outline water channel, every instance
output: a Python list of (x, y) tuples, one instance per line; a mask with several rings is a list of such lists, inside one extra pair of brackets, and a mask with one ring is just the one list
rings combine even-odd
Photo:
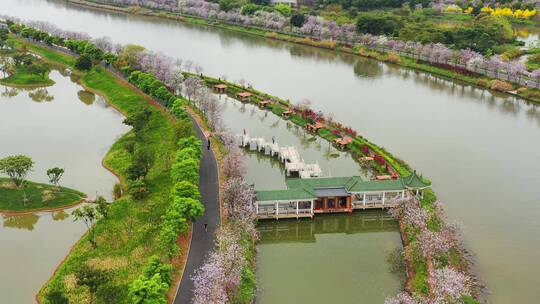
[[(403, 282), (404, 271), (395, 268), (396, 264), (388, 261), (387, 257), (400, 253), (402, 248), (397, 222), (383, 210), (334, 215), (318, 215), (312, 220), (266, 220), (259, 223), (258, 227), (261, 234), (257, 260), (257, 275), (259, 287), (256, 303), (351, 303), (355, 302), (382, 303), (385, 298), (398, 292)], [(360, 167), (347, 153), (339, 152), (322, 139), (314, 137), (297, 126), (284, 120), (270, 112), (249, 104), (243, 104), (235, 100), (220, 96), (224, 123), (234, 134), (241, 134), (245, 129), (250, 135), (264, 138), (269, 141), (273, 137), (280, 146), (294, 146), (306, 163), (318, 163), (323, 171), (324, 176), (345, 176), (358, 175), (367, 178), (369, 171)], [(249, 151), (247, 155), (247, 179), (258, 190), (285, 189), (285, 174), (283, 165), (275, 159), (255, 151)]]
[[(68, 5), (63, 1), (21, 0), (4, 0), (0, 13), (31, 19), (49, 21), (64, 29), (84, 31), (95, 37), (108, 36), (119, 43), (135, 43), (183, 60), (193, 60), (203, 67), (205, 73), (234, 80), (244, 79), (258, 89), (296, 102), (306, 98), (311, 100), (315, 109), (334, 114), (335, 118), (407, 161), (433, 181), (435, 190), (445, 204), (449, 218), (464, 223), (464, 243), (476, 257), (475, 269), (491, 291), (489, 301), (495, 303), (533, 303), (540, 281), (540, 261), (537, 256), (540, 251), (540, 190), (540, 108), (521, 100), (458, 84), (428, 75), (353, 56), (207, 28), (191, 26), (171, 21), (98, 11)], [(337, 235), (327, 234), (328, 239)]]
[[(119, 136), (129, 130), (122, 122), (123, 116), (105, 102), (102, 98), (84, 90), (81, 86), (54, 70), (49, 76), (56, 82), (52, 87), (31, 89), (19, 89), (0, 86), (0, 141), (0, 157), (17, 154), (29, 155), (35, 163), (34, 169), (28, 177), (32, 181), (47, 182), (46, 169), (56, 166), (65, 168), (65, 173), (60, 184), (85, 192), (92, 199), (97, 193), (111, 199), (112, 186), (118, 181), (114, 175), (101, 166), (101, 161), (112, 144)], [(2, 303), (32, 303), (35, 295), (73, 245), (87, 229), (83, 222), (74, 222), (70, 214), (73, 208), (64, 211), (35, 213), (17, 216), (0, 216), (0, 293)]]

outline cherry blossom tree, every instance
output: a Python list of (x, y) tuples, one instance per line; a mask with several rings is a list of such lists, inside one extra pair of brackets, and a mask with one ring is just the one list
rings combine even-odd
[(408, 293), (406, 292), (400, 292), (395, 296), (386, 298), (384, 303), (387, 304), (419, 304), (428, 303), (426, 299), (424, 298), (419, 297), (415, 298)]
[(463, 295), (470, 295), (470, 287), (471, 281), (468, 276), (450, 267), (445, 267), (440, 269), (435, 270), (432, 276), (432, 282), (431, 291), (434, 297), (434, 303), (458, 303), (460, 299)]

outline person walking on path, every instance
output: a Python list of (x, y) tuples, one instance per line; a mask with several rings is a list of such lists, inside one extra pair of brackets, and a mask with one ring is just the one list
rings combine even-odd
[(211, 143), (209, 138), (208, 137), (207, 146), (207, 150), (210, 150)]
[(207, 232), (207, 228), (208, 224), (206, 223), (204, 223), (204, 228), (206, 233)]

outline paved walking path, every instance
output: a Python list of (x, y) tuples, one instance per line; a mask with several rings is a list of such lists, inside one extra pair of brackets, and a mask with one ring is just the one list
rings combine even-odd
[[(207, 141), (200, 127), (195, 120), (191, 117), (194, 124), (197, 135), (202, 141), (203, 150), (200, 168), (200, 183), (199, 187), (201, 195), (201, 201), (205, 207), (205, 213), (193, 223), (192, 239), (188, 257), (181, 281), (174, 301), (175, 304), (187, 304), (192, 302), (194, 286), (193, 282), (191, 278), (196, 270), (202, 265), (209, 252), (214, 248), (215, 232), (220, 223), (220, 211), (218, 199), (219, 187), (217, 162), (211, 149), (207, 150)], [(205, 222), (208, 225), (206, 231), (204, 226)]]

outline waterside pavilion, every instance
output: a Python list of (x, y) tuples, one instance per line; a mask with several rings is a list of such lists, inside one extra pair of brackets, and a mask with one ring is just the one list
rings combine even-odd
[(394, 207), (398, 201), (414, 196), (422, 196), (424, 189), (431, 187), (431, 184), (426, 182), (415, 172), (409, 176), (386, 180), (373, 180), (365, 181), (360, 177), (356, 176), (350, 177), (299, 178), (286, 179), (287, 189), (279, 190), (256, 191), (256, 211), (258, 219), (270, 219), (289, 218), (312, 217), (318, 213), (351, 212), (356, 209), (382, 209)]

